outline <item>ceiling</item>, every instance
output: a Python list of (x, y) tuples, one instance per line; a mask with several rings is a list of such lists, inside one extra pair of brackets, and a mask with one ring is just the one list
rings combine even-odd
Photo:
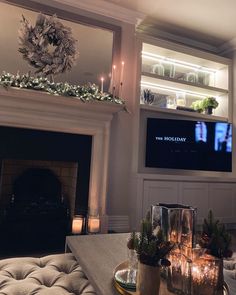
[(236, 19), (235, 15), (236, 7), (236, 0), (105, 0), (105, 1), (130, 9), (147, 14), (141, 26), (145, 30), (155, 27), (159, 30), (172, 34), (206, 43), (216, 47), (221, 47), (224, 43), (228, 42), (236, 37)]

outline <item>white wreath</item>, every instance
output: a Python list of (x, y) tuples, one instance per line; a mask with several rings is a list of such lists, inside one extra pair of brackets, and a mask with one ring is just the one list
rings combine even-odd
[(77, 47), (77, 40), (74, 39), (70, 28), (66, 27), (60, 22), (57, 19), (56, 15), (49, 17), (39, 13), (34, 28), (22, 15), (21, 27), (19, 31), (19, 50), (22, 54), (24, 59), (28, 61), (30, 65), (34, 66), (37, 70), (36, 73), (41, 73), (45, 76), (63, 73), (72, 68), (78, 56)]

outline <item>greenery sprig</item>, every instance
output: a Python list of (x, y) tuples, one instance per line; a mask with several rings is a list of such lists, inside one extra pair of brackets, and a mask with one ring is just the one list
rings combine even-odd
[(160, 229), (157, 234), (154, 234), (153, 227), (150, 216), (150, 213), (148, 213), (146, 218), (142, 221), (141, 226), (141, 233), (132, 233), (131, 238), (128, 244), (132, 244), (137, 253), (138, 258), (141, 263), (152, 266), (156, 266), (160, 265), (169, 266), (170, 262), (165, 258), (167, 254), (171, 251), (174, 245), (170, 242), (164, 240), (163, 232)]
[(230, 234), (227, 232), (224, 225), (219, 223), (219, 220), (215, 220), (212, 212), (210, 209), (207, 219), (204, 219), (204, 223), (203, 223), (201, 236), (199, 242), (199, 243), (202, 248), (206, 248), (208, 253), (216, 257), (221, 258), (225, 257), (225, 258), (233, 256), (232, 255), (232, 251), (230, 250), (231, 238)]
[(125, 101), (120, 98), (108, 93), (101, 93), (98, 86), (94, 84), (90, 84), (79, 86), (81, 85), (73, 85), (66, 82), (62, 82), (58, 83), (52, 82), (46, 77), (35, 77), (30, 75), (30, 73), (20, 75), (19, 72), (15, 75), (9, 73), (3, 72), (0, 78), (0, 85), (6, 88), (9, 87), (15, 87), (43, 91), (54, 95), (58, 95), (74, 97), (84, 102), (91, 101), (105, 101), (114, 103), (122, 105), (125, 105)]

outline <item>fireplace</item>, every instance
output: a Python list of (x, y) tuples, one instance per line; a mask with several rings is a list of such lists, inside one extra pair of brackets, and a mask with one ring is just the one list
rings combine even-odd
[(65, 236), (71, 233), (70, 226), (70, 221), (75, 214), (86, 214), (88, 207), (90, 173), (92, 138), (91, 136), (56, 132), (7, 127), (0, 127), (0, 136), (1, 140), (0, 151), (1, 168), (0, 187), (0, 225), (3, 241), (2, 245), (7, 249), (14, 251), (21, 249), (30, 250), (40, 250), (42, 246), (48, 248), (52, 247), (56, 248), (56, 245), (63, 245), (65, 240)]
[(8, 203), (13, 191), (12, 184), (19, 174), (30, 168), (39, 168), (50, 169), (58, 178), (62, 185), (62, 197), (66, 198), (70, 206), (71, 217), (75, 214), (86, 214), (88, 206), (89, 185), (90, 177), (91, 152), (92, 144), (92, 137), (87, 135), (81, 135), (58, 132), (35, 130), (19, 128), (5, 127), (0, 127), (0, 136), (1, 140), (0, 151), (0, 158), (2, 162), (1, 169), (0, 200), (1, 208)]
[[(88, 165), (89, 161), (84, 161), (86, 157), (82, 155), (80, 159), (58, 159), (59, 155), (58, 147), (67, 147), (67, 156), (72, 155), (71, 150), (74, 148), (77, 155), (81, 154), (80, 149), (76, 148), (71, 144), (62, 145), (64, 139), (57, 141), (57, 148), (53, 147), (51, 155), (55, 158), (53, 161), (74, 162), (78, 162), (78, 173), (79, 177), (87, 173), (86, 181), (79, 182), (77, 191), (79, 198), (76, 197), (75, 208), (83, 208), (85, 211), (88, 207), (92, 210), (99, 210), (101, 218), (101, 230), (103, 233), (107, 232), (108, 219), (106, 210), (107, 198), (107, 189), (109, 148), (111, 120), (116, 113), (123, 110), (123, 106), (107, 102), (95, 102), (83, 103), (76, 98), (55, 96), (40, 92), (28, 90), (14, 89), (0, 89), (0, 125), (2, 128), (11, 127), (19, 130), (20, 129), (37, 132), (51, 132), (56, 134), (73, 135), (79, 138), (85, 137), (90, 138), (90, 153), (86, 155), (90, 160), (90, 165)], [(18, 155), (12, 155), (10, 160), (44, 161), (50, 161), (53, 159), (47, 157), (48, 148), (44, 146), (49, 139), (38, 142), (34, 140), (30, 143), (35, 145), (34, 148), (29, 148), (27, 156), (31, 154), (34, 149), (41, 149), (42, 156), (38, 158), (26, 156), (26, 158), (18, 156), (22, 149), (17, 147)]]

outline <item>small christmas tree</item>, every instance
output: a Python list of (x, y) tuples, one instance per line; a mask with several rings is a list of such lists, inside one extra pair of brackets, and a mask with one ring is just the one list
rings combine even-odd
[(144, 264), (152, 266), (159, 266), (157, 265), (169, 266), (170, 262), (164, 257), (169, 253), (173, 247), (173, 244), (164, 240), (163, 234), (161, 230), (155, 235), (153, 231), (153, 227), (150, 216), (150, 211), (146, 217), (141, 224), (141, 229), (140, 233), (132, 233), (128, 242), (128, 248), (132, 247), (136, 250), (139, 261)]
[(204, 219), (204, 223), (203, 223), (201, 236), (199, 242), (199, 243), (202, 248), (206, 248), (208, 253), (216, 257), (220, 258), (224, 258), (231, 257), (232, 255), (232, 251), (230, 250), (231, 238), (230, 234), (227, 232), (224, 225), (219, 223), (219, 220), (214, 219), (212, 211), (210, 209), (207, 219)]
[(205, 219), (202, 227), (202, 231), (199, 243), (201, 247), (207, 249), (207, 253), (216, 257), (220, 259), (216, 291), (217, 289), (217, 295), (224, 295), (223, 288), (224, 279), (223, 270), (223, 258), (227, 258), (232, 256), (232, 251), (230, 250), (231, 238), (230, 234), (226, 230), (224, 225), (219, 223), (219, 220), (214, 219), (212, 211), (210, 209), (207, 220)]

